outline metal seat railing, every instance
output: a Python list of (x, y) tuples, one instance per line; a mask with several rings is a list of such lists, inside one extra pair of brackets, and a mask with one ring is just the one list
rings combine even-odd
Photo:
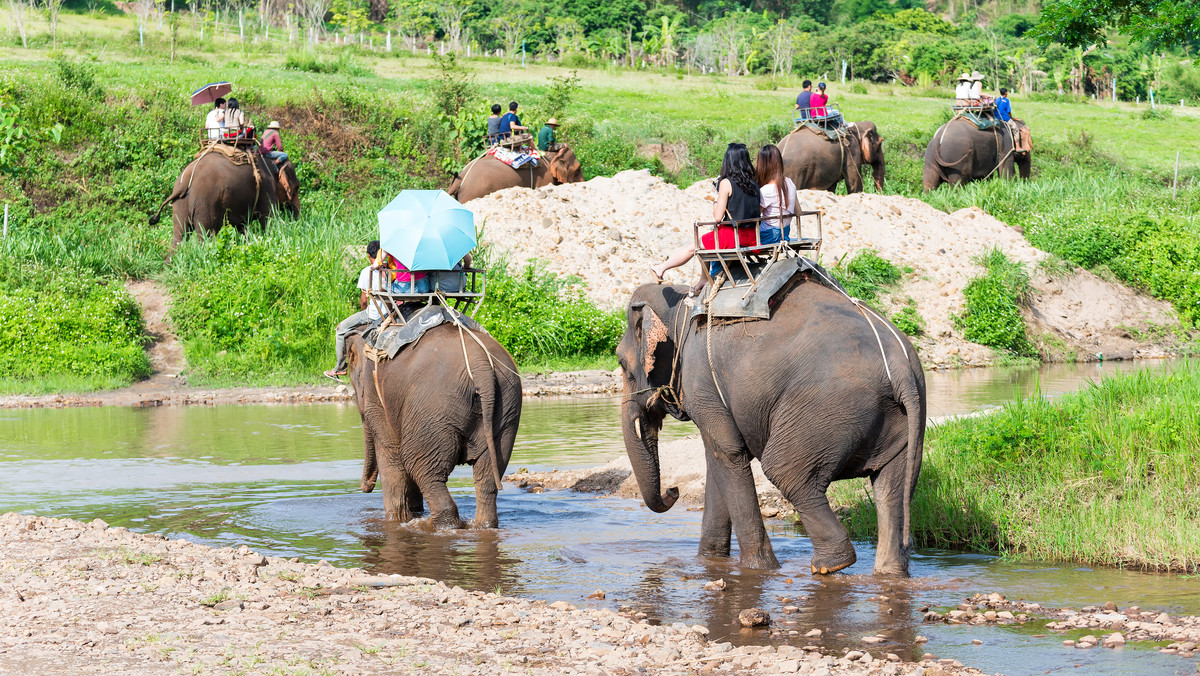
[(248, 150), (254, 149), (260, 144), (253, 127), (248, 127), (240, 132), (236, 130), (224, 128), (213, 128), (201, 127), (198, 140), (201, 149), (212, 143), (217, 142)]
[[(835, 103), (827, 103), (822, 106), (805, 108), (793, 109), (793, 121), (795, 125), (807, 123), (812, 123), (820, 125), (824, 123), (840, 123), (842, 119), (839, 104)], [(824, 115), (817, 115), (812, 112), (818, 108), (824, 109)]]
[[(485, 295), (486, 285), (486, 270), (473, 268), (429, 271), (405, 271), (379, 267), (370, 271), (368, 294), (371, 302), (385, 319), (390, 317), (393, 324), (405, 324), (404, 316), (400, 307), (407, 304), (430, 305), (445, 305), (465, 314), (474, 315)], [(424, 274), (425, 279), (399, 283), (412, 287), (428, 285), (428, 291), (418, 291), (414, 290), (396, 291), (396, 274), (406, 272), (411, 275)]]
[[(701, 264), (704, 278), (711, 283), (715, 275), (714, 269), (724, 273), (727, 283), (733, 286), (754, 286), (762, 271), (772, 262), (781, 258), (805, 256), (814, 261), (818, 255), (823, 237), (820, 211), (801, 211), (772, 217), (729, 221), (696, 222), (693, 227), (695, 256)], [(774, 243), (760, 243), (760, 225), (764, 222), (777, 228), (785, 218), (792, 218), (790, 237)], [(721, 247), (720, 228), (733, 229), (734, 247)], [(702, 237), (712, 232), (714, 248), (703, 248)], [(806, 220), (812, 223), (805, 229)]]

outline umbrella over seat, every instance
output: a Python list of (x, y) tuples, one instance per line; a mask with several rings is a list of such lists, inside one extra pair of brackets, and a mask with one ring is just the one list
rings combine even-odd
[(192, 93), (191, 100), (192, 105), (199, 105), (210, 104), (216, 101), (216, 99), (224, 96), (232, 91), (232, 84), (228, 82), (217, 82), (210, 83)]
[(404, 190), (378, 213), (380, 247), (394, 256), (410, 270), (449, 270), (476, 246), (477, 242), (473, 213), (443, 190)]

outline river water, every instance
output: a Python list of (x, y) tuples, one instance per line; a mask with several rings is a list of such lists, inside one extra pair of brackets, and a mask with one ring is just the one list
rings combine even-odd
[[(744, 644), (788, 640), (804, 646), (803, 632), (815, 627), (824, 630), (823, 646), (862, 648), (861, 636), (879, 633), (889, 638), (872, 653), (893, 652), (917, 659), (926, 650), (993, 673), (1028, 674), (1065, 670), (1094, 674), (1196, 674), (1195, 661), (1132, 645), (1116, 650), (1063, 648), (1060, 635), (1041, 631), (1041, 625), (994, 627), (921, 624), (920, 606), (952, 607), (971, 594), (995, 591), (1056, 607), (1115, 603), (1176, 613), (1200, 614), (1200, 579), (1066, 565), (1008, 562), (984, 555), (925, 550), (915, 556), (911, 581), (873, 580), (873, 543), (856, 542), (860, 562), (843, 573), (818, 580), (807, 573), (811, 544), (782, 520), (768, 523), (783, 570), (769, 574), (745, 573), (730, 563), (696, 558), (701, 513), (680, 508), (654, 515), (637, 501), (565, 492), (525, 493), (510, 487), (499, 495), (501, 530), (429, 533), (382, 522), (382, 497), (357, 492), (362, 454), (360, 420), (352, 404), (259, 406), (0, 410), (0, 512), (12, 510), (87, 520), (98, 517), (114, 525), (221, 546), (247, 545), (263, 553), (440, 579), (465, 587), (597, 607), (631, 606), (657, 621), (708, 625), (714, 637)], [(600, 397), (527, 401), (510, 470), (523, 466), (535, 471), (599, 465), (623, 453), (616, 400)], [(1165, 367), (1161, 364), (1108, 363), (929, 372), (929, 413), (934, 418), (982, 409), (1036, 391), (1053, 397), (1120, 370)], [(736, 613), (753, 605), (769, 610), (780, 628), (795, 628), (800, 634), (786, 638), (737, 629)], [(462, 467), (454, 474), (453, 490), (465, 519), (475, 511), (469, 471)], [(670, 422), (664, 430), (664, 441), (694, 433), (692, 425)], [(720, 577), (728, 583), (725, 593), (704, 592), (703, 583)], [(604, 600), (585, 600), (596, 588), (607, 592)], [(922, 647), (911, 642), (918, 633), (931, 639)], [(795, 605), (800, 611), (785, 616), (784, 605)]]

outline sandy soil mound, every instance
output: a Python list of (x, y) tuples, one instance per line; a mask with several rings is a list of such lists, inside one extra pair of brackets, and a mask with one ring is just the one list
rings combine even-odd
[[(1031, 336), (1059, 356), (1120, 358), (1165, 356), (1161, 346), (1134, 338), (1142, 328), (1176, 323), (1170, 306), (1082, 270), (1051, 277), (1038, 264), (1050, 255), (1031, 246), (1020, 233), (975, 207), (947, 214), (920, 201), (898, 196), (867, 194), (839, 196), (819, 191), (801, 191), (802, 206), (823, 212), (824, 245), (821, 259), (826, 266), (863, 249), (873, 249), (896, 264), (913, 268), (896, 291), (875, 304), (888, 312), (912, 298), (927, 324), (926, 337), (916, 341), (926, 367), (987, 365), (995, 359), (992, 349), (964, 341), (950, 317), (964, 308), (963, 287), (983, 270), (971, 260), (996, 246), (1030, 267), (1034, 296), (1026, 314)], [(603, 307), (620, 307), (635, 287), (652, 279), (648, 267), (691, 239), (694, 221), (711, 220), (712, 182), (704, 180), (682, 190), (645, 171), (629, 171), (576, 184), (503, 190), (468, 203), (484, 222), (484, 240), (507, 252), (509, 263), (535, 258), (544, 261), (551, 272), (578, 275), (587, 281), (587, 296)], [(667, 274), (668, 282), (693, 282), (699, 273), (693, 264)]]

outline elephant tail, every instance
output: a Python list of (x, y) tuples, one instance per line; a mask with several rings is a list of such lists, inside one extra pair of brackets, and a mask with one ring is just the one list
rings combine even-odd
[(897, 398), (907, 414), (908, 426), (908, 436), (905, 454), (905, 480), (904, 484), (902, 529), (903, 547), (911, 554), (912, 548), (911, 519), (911, 502), (923, 454), (923, 442), (926, 418), (926, 412), (920, 386), (915, 373), (909, 379), (897, 386)]
[[(497, 491), (502, 490), (502, 480), (500, 462), (499, 444), (496, 435), (496, 427), (495, 423), (498, 386), (494, 360), (484, 344), (477, 337), (472, 334), (475, 341), (484, 352), (490, 366), (479, 378), (471, 374), (470, 359), (467, 352), (466, 341), (463, 342), (464, 352), (464, 358), (467, 363), (468, 373), (475, 382), (476, 391), (480, 399), (482, 430), (484, 434), (492, 468), (493, 477)], [(465, 330), (460, 327), (460, 331)]]
[(156, 225), (160, 220), (162, 210), (167, 205), (185, 197), (187, 193), (187, 188), (181, 190), (177, 186), (173, 191), (160, 205), (154, 215), (149, 218), (149, 225)]

